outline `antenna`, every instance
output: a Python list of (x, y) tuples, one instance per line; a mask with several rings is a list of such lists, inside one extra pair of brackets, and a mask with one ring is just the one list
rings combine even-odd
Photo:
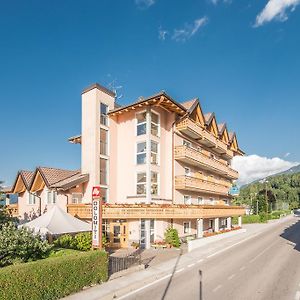
[(122, 89), (124, 87), (120, 85), (118, 86), (116, 85), (117, 79), (113, 79), (108, 85), (108, 86), (115, 94), (115, 96), (116, 100), (122, 98), (123, 96), (123, 94), (118, 94), (118, 90)]

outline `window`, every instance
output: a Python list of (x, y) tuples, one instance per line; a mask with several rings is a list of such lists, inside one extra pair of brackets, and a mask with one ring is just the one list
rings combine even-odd
[(137, 123), (137, 135), (141, 135), (146, 134), (146, 112), (141, 112), (143, 113), (139, 113), (136, 115)]
[(108, 141), (108, 131), (102, 128), (100, 128), (100, 154), (103, 155), (107, 155), (108, 153), (107, 145)]
[(210, 204), (213, 205), (215, 200), (213, 199), (215, 198), (209, 198)]
[(191, 204), (191, 196), (187, 195), (184, 195), (184, 204), (188, 205)]
[(146, 142), (142, 142), (137, 144), (137, 164), (145, 164), (146, 162)]
[(142, 173), (138, 173), (137, 176), (137, 193), (138, 195), (145, 194), (146, 194), (146, 173), (144, 172)]
[(151, 141), (151, 163), (154, 164), (158, 164), (158, 143), (157, 143), (153, 141)]
[(183, 228), (184, 234), (189, 234), (191, 230), (191, 226), (190, 222), (184, 222), (183, 224)]
[(78, 204), (82, 203), (82, 199), (83, 197), (82, 193), (72, 193), (72, 204)]
[(152, 112), (151, 115), (151, 134), (155, 136), (158, 136), (159, 134), (159, 116), (155, 113)]
[(213, 224), (214, 220), (210, 219), (209, 222), (209, 228), (213, 228)]
[(56, 203), (57, 193), (58, 192), (49, 190), (47, 193), (47, 204), (54, 204)]
[(100, 123), (103, 125), (108, 126), (108, 119), (107, 115), (108, 111), (108, 106), (103, 103), (101, 103), (100, 106)]
[(204, 201), (202, 197), (198, 197), (198, 204), (200, 205), (204, 204)]
[[(146, 193), (146, 172), (142, 172), (137, 174), (137, 195), (145, 195)], [(151, 194), (153, 195), (157, 195), (158, 193), (158, 173), (154, 172), (151, 172)]]
[(155, 237), (155, 229), (154, 225), (155, 227), (154, 219), (151, 219), (150, 222), (150, 243), (154, 243)]
[(28, 204), (31, 205), (35, 205), (36, 204), (36, 200), (37, 196), (35, 194), (29, 193)]
[(102, 185), (106, 185), (107, 183), (107, 159), (100, 158), (100, 184)]
[(158, 173), (154, 172), (151, 172), (151, 194), (153, 195), (157, 195), (158, 193)]
[(189, 147), (191, 147), (191, 142), (187, 141), (188, 140), (183, 140), (183, 145)]
[(183, 168), (185, 169), (185, 176), (191, 176), (191, 172), (190, 168), (187, 167)]

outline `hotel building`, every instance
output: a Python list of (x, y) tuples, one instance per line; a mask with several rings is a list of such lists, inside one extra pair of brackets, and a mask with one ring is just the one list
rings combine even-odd
[[(204, 114), (198, 99), (180, 103), (174, 100), (164, 91), (147, 98), (140, 97), (137, 101), (129, 105), (123, 106), (116, 105), (114, 93), (101, 85), (95, 84), (82, 91), (82, 134), (69, 138), (70, 143), (81, 144), (81, 170), (65, 173), (50, 184), (42, 173), (41, 169), (37, 169), (30, 180), (25, 181), (19, 172), (13, 189), (14, 193), (32, 193), (45, 189), (57, 194), (57, 203), (71, 214), (85, 220), (91, 220), (91, 211), (92, 187), (100, 184), (103, 198), (103, 229), (109, 238), (111, 247), (130, 247), (132, 242), (139, 242), (142, 248), (149, 248), (154, 241), (163, 239), (165, 230), (169, 227), (176, 228), (182, 240), (188, 236), (202, 237), (205, 230), (218, 231), (222, 228), (230, 228), (233, 215), (239, 217), (239, 226), (245, 210), (241, 207), (232, 206), (229, 191), (232, 184), (238, 177), (238, 172), (231, 168), (231, 160), (236, 155), (244, 155), (239, 147), (236, 134), (228, 132), (226, 124), (218, 124), (214, 113)], [(23, 207), (21, 203), (24, 199), (19, 197), (18, 208)]]

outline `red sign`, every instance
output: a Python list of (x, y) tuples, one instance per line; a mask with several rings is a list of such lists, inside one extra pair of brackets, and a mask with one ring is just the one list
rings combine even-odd
[(92, 197), (95, 198), (100, 198), (101, 196), (101, 190), (100, 186), (94, 186), (92, 190)]

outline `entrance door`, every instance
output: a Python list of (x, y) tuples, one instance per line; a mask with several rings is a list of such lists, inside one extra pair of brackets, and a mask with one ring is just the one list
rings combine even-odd
[(110, 223), (110, 245), (111, 247), (120, 248), (124, 248), (128, 247), (127, 242), (127, 223), (123, 222), (114, 222)]

